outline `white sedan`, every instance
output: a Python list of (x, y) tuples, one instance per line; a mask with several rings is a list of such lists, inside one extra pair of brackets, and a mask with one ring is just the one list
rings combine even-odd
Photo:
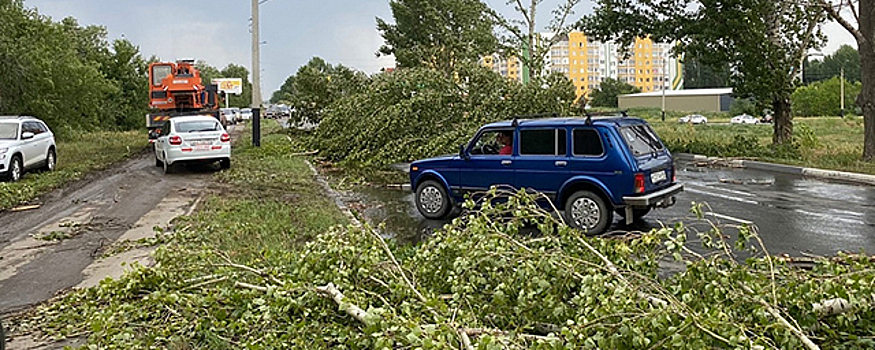
[(740, 115), (738, 115), (730, 119), (730, 123), (735, 124), (756, 124), (759, 122), (758, 119), (750, 115), (744, 114)]
[(679, 122), (682, 123), (702, 124), (706, 124), (708, 121), (706, 116), (695, 114), (691, 114), (693, 115), (689, 115), (679, 118)]
[(230, 168), (231, 145), (230, 136), (218, 120), (210, 115), (200, 115), (196, 116), (181, 116), (172, 118), (168, 120), (160, 135), (155, 142), (155, 165), (164, 168), (165, 174), (174, 165), (178, 163), (197, 162), (219, 162), (221, 169), (226, 169)]

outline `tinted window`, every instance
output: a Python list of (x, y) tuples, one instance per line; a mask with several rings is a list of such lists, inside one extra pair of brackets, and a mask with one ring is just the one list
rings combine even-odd
[(621, 134), (635, 156), (645, 154), (663, 150), (663, 146), (661, 142), (647, 124), (638, 124), (619, 129)]
[(218, 122), (214, 121), (190, 121), (186, 122), (175, 123), (175, 128), (177, 133), (203, 132), (216, 131), (222, 130)]
[(0, 139), (13, 140), (17, 139), (18, 135), (18, 123), (0, 123)]
[(566, 136), (565, 129), (524, 129), (520, 131), (520, 155), (566, 155)]
[(41, 132), (48, 132), (49, 130), (45, 124), (41, 122), (39, 123), (37, 123), (37, 125)]
[[(511, 135), (513, 130), (486, 130), (480, 134), (480, 137), (475, 140), (472, 144), (470, 151), (471, 154), (484, 154), (499, 155), (500, 150), (505, 146), (501, 142), (499, 135), (502, 131)], [(512, 146), (512, 135), (510, 140)]]
[(577, 156), (598, 156), (603, 154), (604, 150), (598, 132), (592, 129), (575, 129), (573, 132), (573, 154)]
[(30, 132), (36, 135), (37, 134), (41, 133), (38, 123), (32, 122), (24, 122), (23, 125), (23, 132)]

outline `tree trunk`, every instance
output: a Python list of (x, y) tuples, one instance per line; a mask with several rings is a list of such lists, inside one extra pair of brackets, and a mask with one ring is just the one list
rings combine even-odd
[(868, 161), (875, 161), (875, 47), (872, 42), (875, 37), (875, 18), (871, 15), (873, 10), (875, 10), (875, 1), (860, 1), (859, 5), (860, 15), (859, 19), (860, 23), (860, 30), (865, 40), (857, 40), (859, 51), (860, 60), (862, 89), (857, 98), (856, 103), (861, 108), (864, 119), (864, 135), (863, 160)]
[(792, 142), (793, 130), (793, 124), (791, 110), (791, 104), (789, 96), (777, 96), (773, 96), (772, 105), (774, 112), (774, 123), (773, 144), (783, 144)]

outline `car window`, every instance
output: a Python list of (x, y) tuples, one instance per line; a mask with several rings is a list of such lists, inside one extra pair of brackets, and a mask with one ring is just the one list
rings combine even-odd
[(0, 123), (0, 139), (9, 140), (16, 140), (18, 136), (18, 123)]
[(660, 151), (664, 148), (661, 142), (649, 126), (645, 124), (638, 124), (621, 128), (620, 133), (635, 156)]
[(512, 129), (495, 129), (491, 130), (487, 130), (481, 133), (477, 139), (473, 141), (470, 151), (471, 154), (494, 155), (498, 155), (503, 146), (499, 140), (501, 132), (507, 133), (512, 135), (513, 131)]
[(38, 123), (34, 122), (24, 122), (23, 125), (23, 129), (22, 133), (25, 132), (30, 132), (36, 135), (40, 133), (42, 133), (41, 132), (38, 126)]
[(41, 133), (44, 133), (49, 131), (48, 127), (42, 122), (38, 122), (40, 123), (37, 123), (37, 127), (39, 128)]
[(578, 156), (601, 156), (604, 152), (603, 146), (597, 130), (587, 128), (585, 129), (573, 129), (573, 155)]
[(565, 129), (549, 128), (551, 129), (524, 129), (520, 130), (520, 155), (566, 155), (566, 133)]
[(221, 130), (219, 123), (215, 121), (188, 121), (184, 122), (180, 122), (175, 124), (176, 132), (181, 133), (204, 132), (217, 131)]

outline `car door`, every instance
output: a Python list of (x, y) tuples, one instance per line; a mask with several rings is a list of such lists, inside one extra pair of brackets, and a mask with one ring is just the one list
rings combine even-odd
[[(38, 138), (39, 129), (35, 122), (27, 121), (22, 123), (21, 133), (22, 145), (22, 152), (24, 155), (24, 159), (23, 163), (26, 168), (32, 168), (40, 160)], [(26, 133), (33, 133), (33, 137), (25, 140), (23, 136)]]
[(569, 175), (568, 166), (569, 158), (568, 154), (567, 129), (563, 127), (538, 127), (534, 128), (519, 128), (519, 155), (514, 159), (515, 171), (514, 187), (531, 189), (541, 192), (553, 198), (561, 185), (566, 181)]
[(509, 155), (498, 154), (501, 147), (496, 139), (501, 131), (512, 131), (512, 129), (487, 129), (480, 132), (470, 143), (466, 151), (467, 157), (460, 163), (460, 170), (459, 191), (466, 192), (483, 191), (494, 185), (512, 185), (514, 173), (513, 155), (515, 150)]

